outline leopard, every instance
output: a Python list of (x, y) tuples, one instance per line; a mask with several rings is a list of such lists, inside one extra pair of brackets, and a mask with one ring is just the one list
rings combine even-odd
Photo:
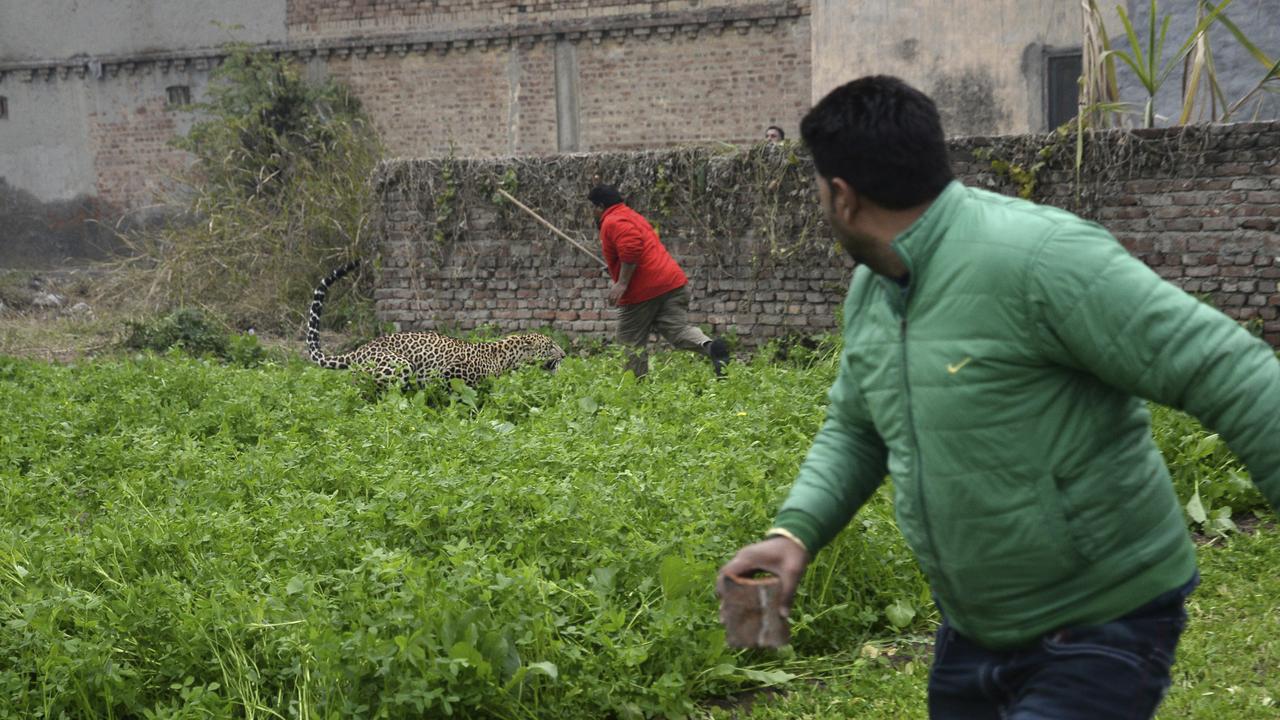
[(567, 354), (552, 338), (540, 333), (511, 334), (492, 341), (469, 341), (434, 332), (399, 332), (380, 336), (346, 353), (329, 355), (320, 347), (320, 319), (327, 293), (331, 285), (358, 267), (361, 260), (356, 259), (330, 272), (315, 289), (310, 307), (306, 339), (310, 360), (327, 369), (355, 369), (371, 375), (380, 390), (394, 383), (406, 388), (420, 387), (431, 382), (446, 382), (457, 379), (474, 388), (485, 379), (498, 376), (523, 366), (537, 363), (550, 372), (555, 373)]

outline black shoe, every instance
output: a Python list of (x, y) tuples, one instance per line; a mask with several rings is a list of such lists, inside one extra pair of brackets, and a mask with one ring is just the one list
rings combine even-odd
[(708, 354), (711, 360), (714, 372), (717, 378), (724, 377), (724, 368), (729, 362), (731, 358), (728, 347), (724, 340), (719, 338), (712, 340), (708, 348)]

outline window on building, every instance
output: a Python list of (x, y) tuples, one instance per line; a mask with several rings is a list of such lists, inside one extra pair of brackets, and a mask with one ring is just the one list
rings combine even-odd
[(182, 85), (171, 86), (166, 88), (167, 100), (167, 106), (170, 108), (177, 108), (191, 104), (190, 86)]
[(0, 120), (7, 119), (8, 115), (8, 104), (6, 96), (0, 96)]
[(1078, 113), (1079, 91), (1079, 79), (1082, 73), (1082, 57), (1079, 49), (1049, 53), (1046, 58), (1046, 116), (1048, 129), (1052, 130), (1074, 119)]

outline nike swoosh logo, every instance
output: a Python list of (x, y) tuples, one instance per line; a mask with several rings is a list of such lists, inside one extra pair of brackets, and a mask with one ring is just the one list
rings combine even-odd
[(951, 374), (955, 374), (957, 373), (972, 361), (972, 357), (967, 357), (956, 364), (947, 364), (947, 371)]

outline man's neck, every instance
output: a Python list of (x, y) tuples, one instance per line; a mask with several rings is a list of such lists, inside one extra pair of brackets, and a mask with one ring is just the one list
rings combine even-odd
[(891, 247), (888, 243), (881, 244), (877, 243), (874, 250), (863, 261), (873, 272), (896, 281), (904, 281), (908, 274), (908, 267), (902, 259)]
[(875, 242), (864, 262), (876, 273), (898, 281), (905, 280), (909, 271), (908, 267), (901, 257), (892, 248), (892, 242), (915, 223), (932, 205), (933, 200), (914, 207), (900, 210), (871, 207), (867, 208), (864, 229), (865, 234)]

